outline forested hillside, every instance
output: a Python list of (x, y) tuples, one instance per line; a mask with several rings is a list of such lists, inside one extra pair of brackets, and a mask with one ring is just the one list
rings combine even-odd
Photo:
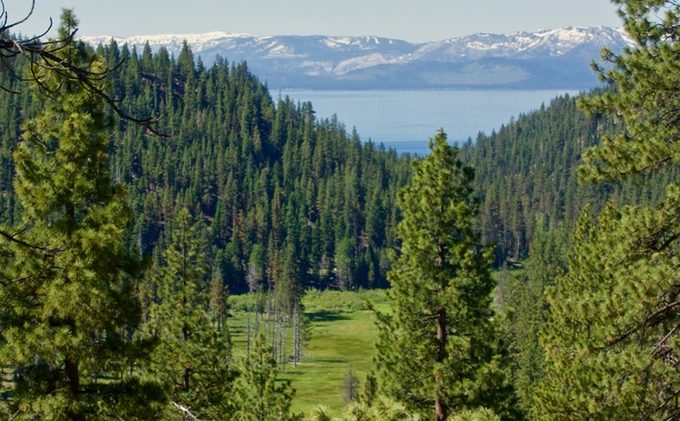
[[(337, 120), (316, 120), (311, 103), (296, 104), (286, 98), (272, 99), (265, 85), (250, 73), (245, 64), (234, 65), (221, 60), (208, 69), (185, 47), (176, 59), (163, 50), (155, 54), (147, 48), (140, 53), (114, 43), (98, 49), (116, 71), (112, 73), (114, 95), (123, 111), (135, 116), (159, 116), (159, 136), (124, 119), (111, 128), (113, 169), (117, 182), (126, 185), (136, 220), (128, 242), (142, 254), (159, 256), (167, 246), (166, 227), (171, 226), (176, 208), (188, 207), (204, 220), (208, 266), (225, 279), (233, 293), (273, 284), (284, 270), (293, 270), (302, 287), (386, 287), (387, 250), (396, 245), (393, 230), (398, 218), (394, 203), (395, 193), (410, 178), (410, 158), (371, 143), (362, 143), (356, 133), (350, 132)], [(602, 133), (615, 129), (612, 121), (598, 115), (587, 116), (576, 107), (576, 97), (564, 96), (531, 113), (520, 116), (488, 135), (483, 134), (462, 148), (462, 158), (476, 169), (475, 187), (482, 204), (478, 224), (484, 243), (497, 245), (495, 265), (526, 258), (538, 219), (554, 229), (564, 222), (572, 229), (584, 204), (589, 203), (597, 212), (612, 195), (621, 203), (658, 202), (668, 181), (676, 178), (675, 170), (653, 180), (637, 179), (625, 184), (579, 185), (576, 169), (586, 148), (599, 143)], [(20, 120), (35, 113), (41, 104), (28, 90), (17, 88), (19, 95), (3, 95), (0, 107), (2, 145), (0, 149), (0, 218), (11, 223), (20, 211), (15, 203), (12, 184), (13, 170), (11, 152), (21, 131)], [(1, 72), (2, 84), (14, 90), (17, 81)]]
[[(156, 129), (165, 136), (154, 135), (143, 127), (122, 119), (111, 130), (112, 169), (116, 182), (126, 186), (135, 219), (128, 243), (142, 254), (158, 258), (168, 245), (170, 230), (177, 210), (186, 206), (205, 223), (201, 237), (210, 245), (205, 252), (207, 267), (227, 281), (231, 292), (241, 292), (271, 285), (285, 278), (294, 278), (303, 286), (348, 288), (386, 286), (387, 249), (396, 245), (390, 230), (398, 220), (394, 204), (395, 191), (409, 179), (409, 159), (360, 140), (336, 120), (316, 120), (311, 104), (296, 104), (287, 99), (272, 99), (266, 86), (249, 73), (245, 64), (231, 65), (222, 60), (209, 68), (196, 61), (186, 45), (176, 59), (163, 50), (154, 55), (148, 48), (140, 53), (112, 43), (98, 51), (116, 71), (112, 73), (113, 97), (121, 99), (117, 106), (134, 117), (161, 117)], [(12, 181), (14, 172), (11, 154), (21, 131), (21, 121), (35, 114), (43, 102), (5, 72), (0, 75), (2, 85), (21, 94), (2, 95), (0, 109), (2, 145), (0, 149), (0, 199), (1, 219), (10, 224), (17, 220), (20, 210), (16, 204)]]
[[(95, 53), (74, 38), (79, 23), (72, 10), (64, 9), (56, 40), (16, 39), (9, 31), (31, 16), (12, 23), (0, 9), (0, 140), (0, 418), (16, 420), (211, 419), (300, 421), (304, 415), (293, 410), (293, 377), (314, 376), (328, 383), (334, 376), (314, 375), (320, 361), (350, 363), (334, 349), (311, 356), (304, 353), (310, 330), (323, 337), (331, 322), (345, 320), (342, 295), (351, 295), (378, 320), (373, 330), (345, 323), (352, 332), (376, 336), (372, 369), (364, 364), (363, 391), (350, 365), (344, 380), (345, 419), (375, 421), (432, 418), (436, 420), (556, 420), (607, 419), (672, 420), (680, 418), (680, 276), (680, 189), (678, 185), (680, 82), (680, 7), (675, 1), (613, 0), (634, 45), (620, 53), (602, 52), (611, 67), (595, 67), (609, 87), (579, 99), (563, 97), (460, 149), (450, 146), (442, 129), (430, 140), (430, 154), (412, 163), (410, 157), (363, 143), (335, 120), (316, 121), (311, 105), (272, 100), (267, 89), (242, 64), (205, 67), (185, 45), (175, 60), (165, 50), (153, 55), (147, 46), (141, 54), (112, 43)], [(390, 283), (381, 303), (366, 303), (358, 293), (334, 291), (305, 311), (302, 288), (312, 287), (349, 289), (384, 285)], [(327, 335), (324, 342), (342, 342), (352, 354), (367, 348), (365, 338)], [(317, 402), (327, 401), (327, 384), (309, 383)], [(312, 421), (336, 419), (321, 405), (310, 413)], [(492, 276), (495, 243), (495, 264), (504, 266), (498, 277)], [(507, 264), (522, 259), (521, 270), (509, 270)], [(284, 372), (289, 361), (297, 372)]]
[(462, 156), (476, 171), (475, 186), (482, 203), (478, 222), (484, 242), (497, 244), (496, 265), (501, 266), (506, 260), (519, 261), (528, 255), (532, 235), (536, 229), (555, 229), (565, 223), (565, 234), (573, 229), (583, 208), (587, 203), (595, 213), (602, 209), (608, 199), (614, 199), (620, 204), (655, 203), (662, 199), (667, 183), (678, 178), (677, 168), (652, 176), (639, 176), (624, 183), (581, 184), (577, 172), (583, 152), (589, 147), (599, 144), (604, 133), (612, 133), (617, 129), (612, 119), (598, 114), (587, 115), (577, 107), (578, 97), (563, 96), (555, 99), (548, 105), (528, 114), (522, 115), (489, 135), (480, 134), (476, 141), (463, 147)]
[[(206, 69), (186, 46), (176, 59), (163, 50), (155, 54), (147, 48), (140, 53), (114, 43), (98, 49), (116, 71), (112, 73), (114, 93), (124, 111), (135, 116), (159, 116), (158, 136), (126, 120), (111, 128), (113, 169), (117, 182), (126, 185), (136, 220), (128, 242), (142, 254), (159, 256), (167, 246), (167, 226), (171, 226), (176, 208), (188, 207), (206, 223), (202, 235), (211, 246), (206, 252), (209, 267), (225, 279), (233, 293), (273, 284), (286, 270), (293, 270), (302, 286), (351, 288), (386, 286), (387, 249), (396, 246), (392, 229), (399, 218), (393, 201), (397, 190), (410, 178), (409, 158), (370, 143), (363, 143), (336, 120), (316, 120), (311, 104), (296, 104), (286, 98), (272, 99), (265, 85), (250, 74), (245, 64), (231, 65), (223, 60)], [(659, 200), (667, 180), (676, 177), (674, 171), (651, 183), (640, 179), (624, 185), (579, 185), (576, 169), (584, 149), (598, 143), (602, 133), (614, 129), (611, 121), (597, 115), (587, 116), (576, 107), (577, 98), (566, 96), (519, 118), (463, 147), (462, 158), (476, 169), (475, 186), (482, 203), (478, 224), (485, 244), (497, 244), (495, 266), (525, 258), (538, 219), (554, 229), (563, 222), (572, 227), (586, 202), (598, 211), (612, 194), (625, 204)], [(20, 122), (41, 106), (28, 90), (17, 88), (21, 95), (3, 95), (0, 106), (2, 146), (0, 150), (0, 217), (11, 224), (18, 212), (12, 188), (13, 167), (11, 153), (21, 130)], [(13, 90), (17, 81), (1, 73), (2, 84)]]

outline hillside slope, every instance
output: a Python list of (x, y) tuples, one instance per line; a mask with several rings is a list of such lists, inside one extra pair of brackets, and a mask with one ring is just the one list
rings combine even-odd
[(526, 257), (533, 234), (539, 224), (552, 231), (564, 223), (569, 233), (587, 203), (593, 211), (599, 211), (610, 198), (620, 203), (651, 203), (661, 199), (667, 181), (679, 179), (680, 175), (675, 167), (661, 177), (637, 177), (624, 183), (592, 185), (579, 183), (577, 169), (585, 149), (600, 142), (603, 134), (618, 129), (615, 123), (600, 116), (588, 116), (578, 109), (576, 97), (564, 96), (555, 99), (548, 105), (536, 111), (520, 116), (490, 135), (480, 135), (474, 144), (465, 145), (462, 152), (466, 160), (476, 168), (476, 189), (482, 202), (479, 224), (485, 242), (497, 244), (497, 266), (508, 260), (516, 261)]
[[(206, 250), (208, 272), (223, 278), (233, 293), (276, 285), (286, 285), (290, 291), (311, 286), (349, 288), (384, 286), (387, 267), (386, 250), (396, 245), (391, 230), (398, 218), (394, 204), (396, 190), (409, 179), (409, 159), (370, 144), (362, 144), (355, 133), (348, 133), (337, 120), (317, 120), (310, 104), (297, 105), (286, 99), (273, 102), (265, 85), (249, 72), (245, 64), (229, 65), (221, 60), (209, 69), (195, 62), (192, 53), (185, 47), (174, 61), (164, 50), (153, 55), (148, 48), (137, 55), (124, 48), (111, 46), (98, 50), (112, 66), (121, 63), (111, 80), (115, 97), (122, 98), (120, 108), (136, 116), (161, 116), (158, 130), (168, 137), (155, 136), (129, 121), (118, 121), (111, 131), (112, 167), (116, 182), (126, 184), (136, 223), (130, 228), (129, 245), (157, 260), (168, 243), (168, 236), (178, 209), (187, 206), (199, 222)], [(21, 122), (41, 108), (41, 100), (0, 73), (2, 86), (17, 88), (22, 94), (1, 96), (0, 119), (7, 123), (0, 126), (0, 219), (18, 226), (21, 212), (15, 202), (12, 181), (14, 173), (11, 152), (20, 136)]]

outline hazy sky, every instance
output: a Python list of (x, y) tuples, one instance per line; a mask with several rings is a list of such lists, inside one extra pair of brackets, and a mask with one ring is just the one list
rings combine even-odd
[[(259, 35), (304, 34), (356, 35), (377, 35), (419, 42), (444, 39), (481, 31), (504, 33), (567, 26), (621, 26), (615, 7), (606, 0), (184, 0), (36, 0), (36, 10), (30, 21), (19, 28), (23, 34), (41, 32), (47, 25), (49, 16), (57, 21), (62, 7), (74, 8), (81, 21), (80, 35), (107, 35), (126, 36), (138, 34), (189, 33), (215, 31), (244, 32)], [(17, 19), (29, 9), (30, 0), (5, 0), (12, 18)]]

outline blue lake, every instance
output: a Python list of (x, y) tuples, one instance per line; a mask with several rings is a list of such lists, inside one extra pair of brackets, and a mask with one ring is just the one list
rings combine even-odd
[(551, 99), (564, 94), (576, 95), (579, 91), (557, 90), (390, 90), (346, 91), (299, 90), (272, 90), (273, 97), (289, 97), (296, 101), (311, 102), (318, 118), (328, 118), (335, 114), (350, 131), (354, 126), (363, 140), (370, 139), (377, 143), (382, 143), (399, 151), (422, 154), (427, 153), (428, 140), (440, 127), (446, 131), (451, 142), (463, 142), (470, 138), (475, 139), (479, 132), (491, 133), (520, 115), (540, 108), (542, 104), (548, 105)]

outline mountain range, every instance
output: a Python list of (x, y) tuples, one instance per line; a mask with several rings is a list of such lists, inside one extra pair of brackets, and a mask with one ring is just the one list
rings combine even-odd
[(220, 56), (232, 62), (247, 61), (249, 68), (272, 88), (351, 89), (435, 89), (440, 88), (501, 89), (586, 89), (597, 85), (597, 78), (588, 65), (598, 58), (603, 47), (618, 51), (633, 43), (622, 30), (608, 27), (565, 27), (556, 29), (508, 34), (478, 33), (461, 37), (423, 43), (412, 43), (402, 40), (371, 36), (260, 36), (223, 32), (211, 32), (200, 34), (176, 34), (137, 36), (125, 38), (111, 36), (81, 37), (83, 41), (95, 45), (108, 43), (113, 40), (120, 45), (125, 44), (141, 52), (147, 43), (152, 50), (156, 51), (163, 47), (177, 57), (185, 41), (205, 64), (211, 64)]

